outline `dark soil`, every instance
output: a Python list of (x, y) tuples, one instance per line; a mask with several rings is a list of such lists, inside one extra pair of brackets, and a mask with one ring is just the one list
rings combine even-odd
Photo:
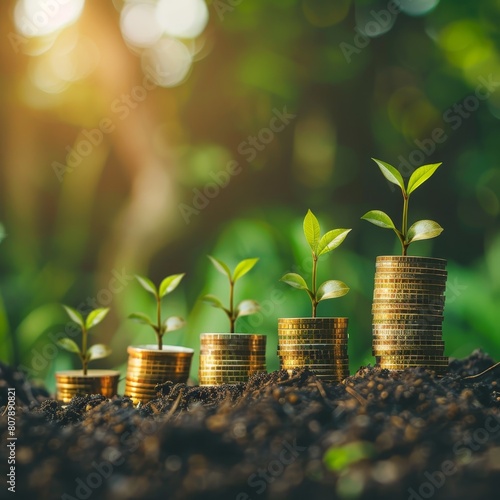
[[(494, 361), (482, 352), (475, 352), (468, 359), (451, 361), (448, 375), (440, 379), (421, 369), (412, 369), (397, 373), (367, 367), (338, 385), (322, 383), (309, 371), (301, 371), (289, 376), (286, 371), (254, 376), (247, 384), (206, 388), (167, 383), (159, 387), (159, 398), (137, 409), (128, 398), (117, 397), (111, 400), (96, 395), (76, 398), (65, 408), (53, 400), (43, 400), (43, 392), (29, 388), (21, 374), (2, 366), (0, 373), (7, 383), (0, 380), (0, 404), (5, 404), (4, 385), (17, 387), (16, 498), (57, 499), (235, 499), (414, 499), (497, 499), (500, 481), (500, 369), (494, 369), (477, 378), (463, 379), (493, 366)], [(0, 471), (6, 464), (7, 423), (5, 415), (0, 422), (1, 443)], [(6, 482), (0, 488), (0, 497), (9, 499)]]

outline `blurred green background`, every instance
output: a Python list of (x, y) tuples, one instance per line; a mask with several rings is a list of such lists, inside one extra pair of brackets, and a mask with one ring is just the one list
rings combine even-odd
[(277, 281), (286, 271), (309, 269), (309, 257), (301, 231), (302, 218), (309, 207), (316, 213), (324, 230), (340, 227), (354, 228), (343, 245), (320, 263), (319, 279), (343, 279), (352, 289), (346, 297), (320, 304), (319, 314), (350, 317), (350, 370), (374, 361), (371, 355), (371, 305), (375, 256), (400, 252), (394, 235), (359, 220), (368, 209), (383, 209), (399, 221), (401, 197), (382, 177), (371, 156), (390, 162), (407, 177), (415, 166), (442, 161), (444, 166), (413, 196), (409, 219), (432, 218), (446, 228), (438, 239), (413, 244), (409, 253), (446, 258), (450, 262), (444, 335), (447, 355), (461, 357), (480, 347), (500, 359), (500, 30), (499, 0), (404, 0), (397, 2), (358, 0), (129, 0), (5, 0), (0, 3), (0, 104), (1, 149), (0, 217), (7, 235), (0, 248), (0, 359), (23, 367), (53, 388), (53, 371), (76, 366), (76, 360), (54, 347), (53, 339), (64, 331), (66, 319), (59, 304), (109, 306), (113, 311), (95, 331), (92, 340), (111, 344), (114, 354), (93, 366), (125, 369), (127, 345), (154, 342), (154, 333), (125, 319), (133, 311), (153, 312), (154, 304), (131, 276), (144, 273), (158, 283), (165, 275), (186, 271), (188, 277), (165, 302), (165, 313), (185, 315), (189, 326), (170, 336), (170, 343), (197, 347), (199, 333), (227, 330), (224, 314), (198, 302), (202, 292), (227, 297), (227, 285), (208, 262), (207, 253), (226, 260), (232, 266), (245, 257), (261, 257), (258, 266), (237, 286), (237, 297), (260, 300), (264, 309), (258, 315), (242, 319), (238, 330), (268, 334), (268, 369), (276, 369), (276, 318), (311, 315), (307, 296)]

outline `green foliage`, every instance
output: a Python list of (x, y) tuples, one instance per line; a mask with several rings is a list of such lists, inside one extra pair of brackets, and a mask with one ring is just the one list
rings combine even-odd
[(230, 292), (229, 303), (229, 307), (226, 308), (220, 300), (213, 295), (206, 295), (202, 297), (202, 301), (211, 306), (224, 311), (228, 318), (230, 323), (230, 333), (234, 333), (236, 320), (240, 317), (250, 315), (259, 311), (259, 304), (255, 301), (250, 299), (242, 300), (235, 308), (234, 301), (234, 290), (236, 282), (250, 271), (251, 271), (259, 259), (255, 258), (245, 259), (237, 264), (232, 273), (229, 268), (224, 262), (209, 255), (208, 257), (217, 271), (218, 271), (228, 279)]
[(336, 472), (340, 472), (347, 469), (352, 465), (366, 459), (371, 459), (375, 454), (375, 449), (372, 443), (364, 441), (355, 441), (339, 447), (331, 447), (326, 452), (323, 459), (326, 466), (329, 469)]
[(70, 319), (77, 324), (81, 331), (82, 339), (81, 347), (76, 342), (69, 338), (58, 339), (57, 343), (60, 347), (69, 352), (77, 354), (81, 360), (83, 373), (87, 375), (88, 364), (90, 361), (107, 357), (111, 354), (111, 350), (105, 344), (97, 344), (87, 347), (88, 343), (88, 335), (90, 330), (102, 322), (108, 313), (110, 308), (100, 308), (90, 311), (85, 320), (79, 311), (63, 304), (63, 307)]
[(316, 283), (318, 258), (340, 246), (351, 229), (340, 229), (330, 230), (322, 236), (319, 222), (311, 210), (308, 210), (303, 223), (303, 230), (305, 238), (310, 247), (312, 255), (312, 283), (309, 289), (305, 279), (297, 273), (286, 273), (280, 280), (294, 288), (306, 291), (312, 303), (312, 316), (316, 318), (317, 307), (318, 303), (324, 300), (340, 297), (346, 295), (349, 291), (349, 287), (341, 281), (335, 280), (329, 280), (324, 282), (318, 288)]
[(415, 222), (408, 230), (408, 211), (410, 195), (433, 175), (442, 163), (425, 165), (418, 168), (412, 173), (407, 186), (405, 186), (404, 180), (400, 173), (396, 168), (389, 164), (380, 160), (373, 159), (379, 167), (385, 178), (390, 182), (400, 187), (403, 199), (402, 229), (398, 230), (391, 218), (385, 213), (379, 210), (373, 210), (366, 213), (361, 218), (368, 221), (377, 226), (387, 229), (392, 229), (396, 234), (401, 244), (403, 255), (407, 255), (407, 251), (409, 246), (412, 242), (434, 238), (440, 234), (444, 230), (437, 222), (430, 220), (422, 220)]
[(162, 351), (163, 345), (163, 336), (167, 333), (180, 329), (186, 324), (182, 317), (175, 316), (162, 320), (161, 302), (164, 297), (174, 291), (178, 286), (184, 277), (185, 273), (168, 276), (162, 280), (158, 288), (149, 278), (137, 275), (135, 277), (142, 288), (155, 297), (156, 303), (156, 322), (152, 321), (146, 314), (138, 312), (132, 313), (127, 317), (138, 323), (150, 326), (154, 331), (157, 339), (158, 349)]

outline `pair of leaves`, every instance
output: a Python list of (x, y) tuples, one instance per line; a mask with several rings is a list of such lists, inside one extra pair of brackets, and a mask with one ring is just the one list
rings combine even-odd
[(232, 273), (227, 265), (222, 261), (211, 256), (208, 256), (214, 266), (219, 272), (227, 277), (231, 283), (235, 284), (234, 283), (250, 271), (260, 259), (256, 258), (246, 259), (239, 262)]
[(407, 235), (403, 235), (395, 226), (391, 218), (384, 212), (377, 210), (373, 210), (366, 213), (362, 218), (377, 226), (388, 229), (394, 230), (400, 239), (407, 245), (415, 241), (424, 240), (434, 238), (440, 235), (443, 229), (437, 222), (430, 220), (421, 220), (414, 223), (408, 230)]
[(296, 273), (286, 273), (280, 280), (297, 289), (305, 290), (313, 301), (317, 303), (324, 300), (336, 298), (346, 295), (350, 289), (346, 284), (338, 280), (330, 280), (326, 281), (319, 286), (314, 297), (313, 292), (309, 289), (306, 282), (303, 277)]
[[(163, 322), (161, 334), (170, 332), (175, 331), (183, 327), (186, 323), (184, 319), (178, 316), (173, 316), (168, 318)], [(138, 323), (147, 325), (152, 327), (156, 332), (157, 326), (150, 320), (148, 316), (142, 313), (131, 313), (128, 317)]]
[(137, 280), (144, 289), (150, 293), (156, 298), (162, 298), (173, 291), (178, 286), (185, 275), (185, 272), (180, 274), (175, 274), (167, 277), (163, 279), (158, 288), (155, 285), (151, 280), (146, 277), (138, 275), (135, 276)]
[(85, 320), (80, 312), (68, 306), (64, 305), (63, 306), (70, 319), (80, 326), (81, 329), (87, 331), (94, 327), (103, 321), (103, 320), (109, 312), (109, 308), (99, 308), (91, 311), (88, 315)]
[(303, 229), (305, 237), (314, 255), (318, 257), (331, 251), (338, 247), (345, 239), (351, 229), (336, 229), (329, 231), (322, 236), (321, 235), (320, 225), (318, 220), (311, 210), (308, 210), (303, 223)]
[[(94, 344), (89, 348), (85, 354), (85, 358), (88, 362), (93, 360), (100, 359), (107, 357), (111, 354), (111, 349), (107, 346), (103, 344)], [(79, 346), (73, 340), (68, 338), (67, 338), (57, 340), (57, 344), (62, 348), (69, 352), (75, 353), (83, 359), (82, 353)]]
[[(255, 300), (247, 299), (240, 302), (236, 307), (234, 319), (244, 316), (250, 315), (257, 312), (261, 309), (259, 305)], [(205, 295), (202, 299), (202, 301), (211, 306), (222, 310), (229, 316), (231, 316), (231, 312), (226, 308), (218, 298), (213, 295)]]
[(371, 158), (376, 162), (385, 178), (390, 182), (400, 187), (404, 196), (409, 196), (419, 187), (431, 177), (442, 163), (430, 164), (419, 167), (411, 175), (407, 186), (405, 187), (404, 179), (399, 171), (391, 165), (383, 161)]

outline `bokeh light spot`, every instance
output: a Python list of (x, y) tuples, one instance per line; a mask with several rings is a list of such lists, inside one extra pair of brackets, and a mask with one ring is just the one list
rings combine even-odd
[(400, 0), (400, 6), (401, 10), (407, 14), (414, 16), (418, 16), (426, 14), (436, 8), (440, 0)]
[(143, 3), (128, 4), (122, 11), (121, 16), (121, 31), (126, 41), (138, 47), (148, 47), (154, 45), (160, 38), (162, 34), (162, 29), (157, 22), (156, 9), (155, 5)]
[(142, 67), (144, 72), (158, 85), (162, 87), (173, 87), (182, 83), (186, 78), (190, 70), (192, 63), (192, 57), (188, 48), (181, 41), (171, 38), (163, 38), (153, 47), (146, 49), (142, 55)]
[(159, 0), (156, 11), (157, 21), (167, 35), (182, 38), (194, 38), (201, 34), (207, 25), (209, 17), (208, 8), (203, 0)]

